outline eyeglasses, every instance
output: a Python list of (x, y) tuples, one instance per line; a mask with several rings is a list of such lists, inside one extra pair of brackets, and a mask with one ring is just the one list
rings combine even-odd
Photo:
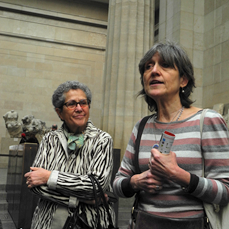
[(77, 107), (78, 103), (82, 109), (83, 108), (87, 106), (88, 106), (88, 101), (86, 99), (82, 99), (84, 100), (79, 100), (81, 101), (77, 102), (74, 100), (69, 101), (63, 104), (68, 108), (68, 109), (73, 110)]

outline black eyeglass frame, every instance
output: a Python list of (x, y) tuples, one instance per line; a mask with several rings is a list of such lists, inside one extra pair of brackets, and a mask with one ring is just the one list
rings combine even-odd
[[(89, 101), (87, 99), (83, 99), (78, 102), (74, 101), (76, 100), (71, 100), (63, 104), (70, 110), (74, 110), (77, 106), (79, 104), (81, 108), (83, 108), (90, 105)], [(66, 105), (70, 102), (74, 102), (74, 106), (75, 107), (71, 108), (68, 106)], [(86, 104), (82, 104), (82, 102), (85, 102), (86, 100)]]

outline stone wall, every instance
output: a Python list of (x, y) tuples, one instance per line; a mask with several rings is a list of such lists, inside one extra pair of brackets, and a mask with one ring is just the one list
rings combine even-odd
[(19, 147), (18, 143), (19, 145), (20, 139), (18, 138), (13, 138), (5, 137), (1, 138), (0, 154), (1, 154), (5, 156), (0, 156), (0, 168), (8, 168), (8, 166), (9, 156), (6, 155), (9, 155), (9, 147), (12, 146), (16, 146), (14, 147), (19, 148)]
[(192, 95), (192, 100), (195, 101), (194, 106), (201, 107), (203, 102), (202, 97), (203, 89), (202, 91), (203, 71), (203, 60), (204, 46), (203, 42), (204, 24), (204, 0), (160, 0), (159, 37), (159, 41), (161, 42), (166, 40), (170, 40), (176, 42), (182, 46), (187, 53), (192, 63), (193, 64), (196, 82), (196, 87)]
[(95, 125), (100, 127), (100, 115), (102, 107), (103, 84), (102, 86), (105, 53), (108, 9), (108, 4), (93, 2), (72, 0), (41, 0), (37, 1), (33, 0), (6, 0), (0, 2), (0, 98), (0, 142), (2, 137), (9, 137), (4, 122), (3, 115), (10, 110), (16, 110), (21, 118), (29, 113), (38, 119), (45, 121), (47, 126), (51, 126), (54, 122), (61, 126), (61, 123), (53, 108), (51, 101), (52, 94), (59, 84), (68, 80), (77, 80), (88, 85), (92, 92), (91, 118)]
[[(54, 123), (61, 124), (53, 109), (51, 102), (51, 96), (55, 88), (64, 81), (75, 79), (87, 84), (91, 88), (93, 95), (91, 110), (91, 117), (95, 125), (110, 133), (114, 139), (114, 146), (121, 149), (123, 156), (133, 125), (142, 117), (148, 114), (147, 106), (140, 98), (135, 99), (140, 86), (139, 75), (137, 65), (144, 52), (154, 44), (154, 5), (155, 1), (131, 0), (133, 1), (110, 0), (110, 14), (108, 20), (108, 4), (85, 0), (19, 0), (0, 1), (0, 94), (0, 117), (10, 110), (15, 110), (19, 113), (19, 117), (30, 114), (37, 118), (45, 121), (48, 127)], [(156, 41), (172, 40), (180, 44), (187, 52), (194, 66), (196, 85), (192, 98), (195, 102), (194, 106), (206, 108), (213, 108), (214, 104), (222, 103), (227, 104), (229, 96), (229, 51), (229, 19), (228, 14), (229, 0), (159, 0), (159, 33)], [(0, 138), (8, 136), (3, 119), (0, 119)], [(107, 37), (107, 24), (110, 29)]]
[(212, 107), (214, 104), (221, 103), (227, 104), (229, 97), (229, 18), (228, 14), (229, 6), (229, 0), (223, 1), (219, 0), (211, 1), (205, 0), (204, 11), (204, 54), (203, 61), (204, 59), (203, 74), (203, 107)]

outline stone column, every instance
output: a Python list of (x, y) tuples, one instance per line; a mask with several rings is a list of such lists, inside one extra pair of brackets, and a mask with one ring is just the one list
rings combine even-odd
[[(207, 65), (206, 71), (207, 78), (207, 84), (214, 84), (213, 79), (213, 65), (212, 61), (214, 59), (212, 55), (214, 46), (210, 52), (206, 51), (207, 55), (204, 56), (204, 45), (207, 46), (204, 42), (204, 16), (205, 2), (207, 1), (201, 0), (197, 0), (193, 1), (187, 0), (160, 0), (159, 37), (159, 41), (169, 40), (174, 41), (178, 43), (184, 48), (193, 64), (194, 70), (194, 74), (196, 81), (196, 87), (193, 94), (191, 95), (191, 99), (196, 102), (192, 105), (199, 107), (202, 107), (203, 103), (202, 99), (204, 94), (203, 93), (203, 78), (204, 58)], [(213, 93), (206, 93), (206, 97), (209, 105), (213, 99), (212, 96)], [(212, 21), (211, 26), (214, 24), (214, 19), (210, 18), (209, 21)], [(209, 7), (213, 7), (211, 3), (209, 3)], [(212, 40), (211, 36), (207, 37)], [(217, 71), (217, 75), (221, 71)], [(214, 14), (211, 15), (214, 17)]]
[(140, 97), (136, 97), (141, 88), (140, 79), (140, 75), (138, 69), (138, 63), (146, 51), (153, 45), (154, 31), (154, 0), (109, 0), (109, 7), (108, 32), (104, 76), (104, 92), (102, 118), (102, 129), (110, 133), (114, 140), (114, 148), (121, 148), (121, 158), (125, 151), (132, 130), (135, 123), (142, 117), (148, 114), (147, 106), (144, 100)]

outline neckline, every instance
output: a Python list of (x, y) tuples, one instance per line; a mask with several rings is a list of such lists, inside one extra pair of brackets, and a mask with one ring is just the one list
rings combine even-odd
[[(202, 113), (203, 109), (202, 109), (198, 111), (194, 114), (184, 119), (176, 121), (177, 120), (170, 122), (170, 124), (175, 123), (181, 123), (186, 121), (192, 118), (200, 113)], [(169, 124), (169, 122), (162, 122), (155, 119), (156, 114), (157, 113), (153, 114), (151, 118), (148, 120), (151, 120), (155, 122), (155, 123), (162, 124)]]

